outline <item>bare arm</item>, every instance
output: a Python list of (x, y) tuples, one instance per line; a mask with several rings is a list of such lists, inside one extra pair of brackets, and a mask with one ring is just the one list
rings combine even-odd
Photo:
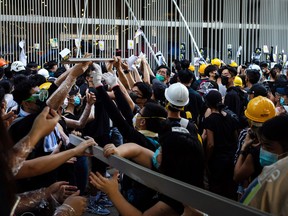
[(85, 108), (79, 120), (75, 120), (64, 117), (64, 119), (66, 123), (68, 128), (79, 129), (84, 128), (87, 122), (88, 122), (88, 118), (91, 112), (91, 108), (94, 103), (95, 103), (96, 99), (95, 95), (92, 93), (88, 93), (86, 94), (87, 102)]
[(103, 148), (105, 158), (106, 157), (108, 157), (113, 154), (118, 155), (125, 158), (133, 160), (136, 163), (148, 168), (152, 168), (152, 163), (153, 151), (138, 145), (134, 143), (125, 143), (116, 148), (114, 144), (109, 144), (105, 145), (104, 150)]
[(15, 179), (27, 178), (43, 174), (51, 171), (55, 169), (66, 162), (66, 161), (75, 156), (79, 156), (84, 155), (85, 150), (89, 147), (96, 144), (94, 140), (90, 139), (83, 142), (78, 146), (72, 149), (61, 152), (55, 154), (51, 154), (46, 156), (39, 157), (31, 160), (28, 160), (24, 161), (23, 165), (15, 177), (17, 178)]
[(143, 76), (143, 82), (148, 83), (146, 84), (151, 84), (150, 79), (150, 71), (148, 70), (151, 70), (148, 63), (145, 58), (142, 58), (141, 64), (142, 68)]

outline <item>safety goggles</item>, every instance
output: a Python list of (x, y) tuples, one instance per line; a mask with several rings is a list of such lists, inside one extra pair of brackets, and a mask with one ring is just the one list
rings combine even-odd
[(26, 102), (34, 102), (34, 103), (38, 100), (42, 102), (43, 102), (48, 98), (49, 94), (48, 90), (42, 89), (40, 91), (36, 93), (31, 95), (28, 99), (24, 100)]

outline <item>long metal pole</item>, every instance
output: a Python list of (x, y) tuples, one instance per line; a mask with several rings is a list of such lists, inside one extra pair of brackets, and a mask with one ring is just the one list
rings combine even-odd
[[(143, 37), (149, 49), (158, 65), (159, 65), (159, 62), (155, 54), (153, 49), (150, 44), (145, 34), (143, 33), (142, 32), (142, 37)], [(125, 2), (134, 20), (138, 26), (138, 28), (141, 28), (141, 26), (139, 22), (138, 22), (132, 9), (130, 6), (129, 2), (126, 0), (125, 1)]]
[(197, 44), (189, 27), (185, 19), (185, 18), (182, 13), (180, 9), (177, 4), (176, 0), (172, 0), (183, 21), (190, 36), (193, 43), (200, 58), (202, 58), (202, 56), (200, 52)]

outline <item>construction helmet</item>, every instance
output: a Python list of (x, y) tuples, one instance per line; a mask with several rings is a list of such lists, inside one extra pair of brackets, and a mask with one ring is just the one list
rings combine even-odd
[(237, 75), (234, 79), (234, 86), (238, 86), (242, 87), (243, 83), (242, 79), (238, 76)]
[(221, 67), (221, 60), (217, 58), (215, 58), (211, 60), (211, 65), (214, 65), (218, 67)]
[(189, 94), (188, 90), (186, 86), (178, 82), (171, 85), (165, 90), (165, 97), (167, 101), (171, 104), (175, 106), (182, 107), (188, 104), (189, 100)]
[(11, 69), (9, 70), (17, 72), (21, 71), (26, 70), (24, 64), (20, 61), (16, 61), (11, 64)]
[(202, 75), (204, 75), (204, 72), (207, 66), (206, 64), (201, 64), (199, 67), (198, 72)]
[(49, 74), (48, 70), (47, 70), (43, 68), (41, 69), (36, 73), (41, 75), (44, 76), (47, 80), (49, 78)]
[(230, 61), (232, 62), (228, 65), (231, 67), (235, 67), (234, 68), (238, 67), (238, 64), (234, 61)]
[(256, 122), (263, 123), (268, 120), (272, 118), (276, 115), (276, 110), (274, 105), (272, 101), (267, 98), (262, 96), (258, 96), (249, 101), (249, 102), (245, 111), (245, 116), (249, 119)]
[(8, 62), (2, 58), (0, 58), (0, 67), (6, 67), (8, 64)]
[(187, 68), (191, 71), (194, 72), (195, 71), (195, 67), (192, 65), (191, 65)]

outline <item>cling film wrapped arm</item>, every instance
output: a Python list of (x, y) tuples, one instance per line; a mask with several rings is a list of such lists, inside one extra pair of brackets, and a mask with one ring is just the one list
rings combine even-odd
[(20, 197), (20, 201), (17, 206), (15, 212), (17, 214), (24, 213), (22, 212), (29, 211), (39, 208), (43, 208), (43, 209), (49, 206), (48, 198), (49, 196), (46, 191), (46, 188), (43, 188), (33, 191), (26, 192), (18, 195)]
[(11, 165), (10, 166), (12, 170), (13, 175), (16, 176), (19, 171), (23, 165), (23, 164), (27, 157), (32, 151), (34, 147), (34, 145), (31, 145), (30, 138), (30, 136), (26, 136), (18, 142), (13, 148), (12, 150), (13, 152), (13, 156), (10, 161)]
[(66, 78), (57, 89), (49, 98), (46, 103), (51, 109), (58, 110), (64, 101), (64, 100), (74, 84), (75, 84), (77, 77), (84, 73), (87, 69), (89, 65), (92, 62), (84, 62), (86, 63), (78, 64), (77, 64), (70, 69), (69, 72), (68, 76)]

